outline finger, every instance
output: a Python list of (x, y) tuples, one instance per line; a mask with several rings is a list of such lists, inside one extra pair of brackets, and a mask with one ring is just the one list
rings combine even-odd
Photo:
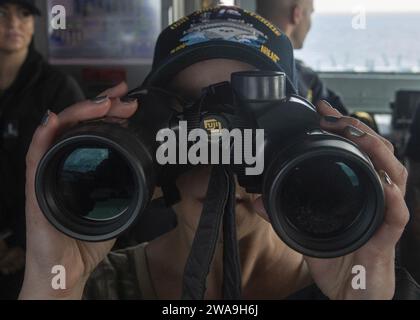
[(138, 108), (138, 104), (137, 99), (128, 100), (122, 101), (119, 99), (112, 99), (112, 102), (111, 107), (108, 113), (107, 113), (106, 117), (111, 118), (127, 119), (133, 116), (135, 112), (136, 112)]
[[(318, 113), (324, 117), (321, 122), (321, 126), (327, 130), (342, 130), (349, 125), (353, 126), (375, 136), (379, 137), (385, 144), (393, 153), (395, 152), (393, 144), (381, 136), (375, 131), (371, 128), (359, 120), (355, 118), (349, 117), (345, 117), (336, 109), (331, 106), (327, 101), (323, 100), (318, 103), (317, 108)], [(334, 120), (334, 118), (338, 118), (338, 122), (334, 121), (326, 121), (326, 117), (333, 117), (328, 119)], [(336, 129), (337, 126), (340, 129)], [(343, 121), (346, 120), (347, 122)]]
[[(403, 165), (395, 158), (393, 145), (388, 141), (379, 135), (369, 127), (356, 119), (348, 117), (344, 117), (326, 116), (321, 121), (322, 128), (341, 135), (358, 144), (364, 152), (368, 154), (378, 171), (379, 170), (383, 170), (389, 173), (391, 177), (397, 184), (405, 195), (407, 176), (406, 170)], [(320, 112), (327, 113), (328, 111), (328, 107), (325, 103), (320, 105)]]
[(258, 199), (257, 198), (253, 204), (254, 211), (258, 213), (262, 218), (268, 222), (270, 222), (270, 220), (268, 214), (266, 210), (261, 196)]
[(403, 195), (405, 196), (408, 173), (405, 167), (397, 160), (392, 152), (377, 137), (353, 127), (347, 127), (344, 132), (344, 136), (358, 145), (362, 151), (363, 151), (368, 155), (377, 171), (384, 171), (388, 173), (391, 178), (397, 185), (400, 189)]
[[(128, 91), (127, 84), (124, 82), (103, 92), (97, 97), (93, 99), (79, 103), (71, 107), (66, 109), (61, 113), (59, 115), (62, 131), (64, 131), (80, 122), (102, 118), (106, 116), (115, 117), (127, 118), (133, 115), (137, 109), (137, 103), (131, 100), (127, 103), (121, 102), (119, 98), (125, 95)], [(128, 108), (120, 108), (123, 106)]]
[(384, 246), (394, 248), (401, 237), (404, 230), (409, 221), (409, 212), (403, 195), (397, 185), (394, 183), (386, 172), (381, 171), (380, 174), (384, 189), (385, 197), (385, 214), (383, 223), (369, 243), (373, 245), (380, 250), (384, 248)]
[(58, 115), (50, 112), (47, 113), (43, 120), (43, 124), (36, 131), (33, 137), (32, 142), (27, 155), (27, 164), (30, 165), (37, 164), (42, 157), (54, 141), (57, 135), (68, 127), (78, 123), (79, 122), (102, 118), (106, 116), (111, 107), (111, 102), (108, 96), (103, 96), (96, 99), (84, 101), (74, 105), (66, 109)]
[(107, 96), (111, 98), (118, 98), (124, 96), (128, 91), (128, 87), (126, 83), (127, 82), (123, 82), (114, 87), (106, 90), (102, 92), (99, 96)]
[(317, 107), (316, 105), (318, 113), (322, 116), (331, 116), (342, 117), (343, 115), (328, 102), (324, 100), (318, 102)]
[(60, 124), (60, 130), (61, 132), (65, 131), (79, 123), (91, 120), (99, 119), (103, 118), (107, 115), (111, 108), (111, 99), (107, 96), (102, 96), (91, 100), (87, 100), (76, 104), (66, 109), (58, 115), (58, 119)]
[(74, 105), (66, 109), (62, 112), (59, 115), (60, 122), (63, 127), (63, 131), (72, 126), (80, 122), (103, 118), (107, 115), (110, 110), (112, 106), (112, 100), (124, 96), (128, 92), (128, 88), (127, 83), (123, 82), (112, 88), (106, 90), (96, 97), (90, 100), (84, 101)]
[(329, 115), (323, 117), (321, 121), (321, 127), (326, 130), (336, 133), (342, 133), (348, 126), (352, 126), (380, 139), (389, 150), (394, 154), (395, 150), (393, 144), (381, 136), (377, 133), (370, 127), (359, 120), (351, 117), (338, 117)]

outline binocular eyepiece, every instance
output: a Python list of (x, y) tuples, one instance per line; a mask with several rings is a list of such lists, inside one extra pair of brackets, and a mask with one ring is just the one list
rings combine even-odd
[[(253, 71), (234, 73), (230, 82), (209, 87), (200, 100), (184, 108), (182, 112), (170, 106), (174, 103), (162, 90), (135, 91), (130, 95), (142, 100), (142, 107), (132, 119), (127, 127), (101, 121), (97, 121), (81, 124), (63, 135), (50, 149), (40, 162), (37, 172), (35, 189), (39, 205), (47, 219), (60, 231), (74, 238), (86, 241), (102, 241), (115, 238), (133, 224), (142, 215), (149, 203), (157, 186), (161, 186), (165, 179), (175, 179), (176, 175), (166, 173), (179, 170), (180, 165), (161, 165), (155, 157), (160, 144), (156, 137), (161, 130), (176, 129), (178, 121), (187, 120), (189, 129), (200, 128), (207, 119), (221, 119), (222, 127), (241, 130), (250, 129), (264, 130), (264, 143), (253, 148), (257, 159), (264, 159), (264, 169), (261, 175), (250, 176), (245, 173), (245, 166), (236, 164), (231, 166), (238, 178), (239, 184), (250, 193), (262, 194), (273, 228), (281, 239), (292, 248), (308, 256), (323, 258), (343, 256), (359, 248), (369, 240), (383, 220), (384, 208), (384, 195), (381, 182), (369, 158), (352, 142), (342, 137), (324, 132), (319, 125), (319, 117), (311, 104), (299, 96), (286, 94), (284, 73)], [(211, 131), (222, 129), (215, 126)]]

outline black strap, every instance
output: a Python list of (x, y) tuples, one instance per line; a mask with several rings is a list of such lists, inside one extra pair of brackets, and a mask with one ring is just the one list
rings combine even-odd
[(223, 231), (224, 246), (223, 250), (223, 261), (224, 265), (223, 272), (223, 284), (224, 300), (237, 300), (241, 299), (241, 288), (242, 290), (241, 281), (241, 266), (237, 241), (236, 224), (236, 214), (235, 210), (236, 200), (236, 193), (234, 176), (231, 171), (227, 171), (226, 173), (229, 179), (229, 194), (225, 209)]
[(235, 208), (235, 185), (232, 174), (227, 172), (222, 166), (213, 166), (206, 198), (200, 220), (186, 265), (184, 272), (182, 300), (203, 300), (206, 292), (206, 281), (219, 237), (219, 233), (221, 228), (223, 215), (227, 212), (225, 220), (224, 233), (225, 231), (224, 252), (224, 298), (229, 299), (240, 299), (240, 293), (241, 279), (240, 266), (236, 239)]

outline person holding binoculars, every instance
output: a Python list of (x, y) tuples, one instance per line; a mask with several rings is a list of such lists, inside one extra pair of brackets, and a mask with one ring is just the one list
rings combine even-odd
[[(343, 116), (326, 102), (316, 107), (294, 94), (294, 69), (293, 50), (289, 40), (277, 28), (261, 17), (234, 7), (223, 6), (195, 13), (164, 30), (157, 43), (153, 70), (142, 89), (130, 92), (124, 83), (102, 93), (98, 98), (76, 104), (59, 114), (48, 113), (34, 135), (27, 159), (26, 211), (27, 227), (27, 264), (20, 299), (175, 299), (193, 297), (216, 299), (231, 297), (247, 299), (381, 299), (406, 298), (405, 292), (420, 298), (418, 290), (406, 273), (395, 266), (395, 248), (409, 219), (407, 207), (404, 200), (407, 176), (405, 168), (393, 155), (392, 145), (360, 121)], [(171, 170), (159, 169), (153, 158), (156, 147), (148, 135), (172, 127), (173, 114), (178, 119), (196, 119), (192, 128), (200, 128), (202, 122), (213, 121), (212, 131), (225, 127), (244, 128), (257, 127), (266, 129), (268, 165), (265, 169), (263, 181), (242, 175), (242, 167), (227, 179), (210, 165), (198, 165), (178, 170), (175, 175)], [(151, 242), (110, 254), (115, 239), (143, 209), (154, 193), (156, 186), (160, 186), (177, 214), (178, 225), (174, 230)], [(218, 234), (221, 224), (211, 221), (212, 233), (202, 228), (208, 222), (208, 213), (234, 212), (234, 227), (224, 229), (233, 220), (225, 219), (223, 225), (224, 235)], [(240, 265), (239, 288), (227, 288), (224, 274), (236, 254)], [(58, 265), (66, 269), (66, 287), (57, 291), (51, 287), (51, 269)], [(196, 247), (197, 242), (208, 251), (211, 263), (195, 274), (194, 258), (202, 259)], [(366, 269), (366, 283), (362, 290), (353, 286), (353, 267)], [(195, 284), (191, 274), (205, 275), (205, 284)], [(226, 246), (236, 243), (236, 249), (226, 254)], [(291, 144), (283, 144), (290, 138), (297, 139)], [(79, 186), (89, 191), (80, 192)]]

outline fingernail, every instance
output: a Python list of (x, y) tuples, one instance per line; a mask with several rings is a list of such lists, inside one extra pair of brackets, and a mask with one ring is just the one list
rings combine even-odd
[(51, 112), (52, 111), (48, 110), (47, 111), (43, 117), (41, 121), (41, 126), (45, 126), (43, 127), (47, 126), (50, 118)]
[(107, 96), (102, 96), (98, 97), (91, 99), (91, 103), (92, 102), (96, 104), (101, 104), (109, 99), (109, 97)]
[(327, 116), (323, 117), (324, 120), (329, 123), (336, 123), (341, 119), (340, 117), (332, 116)]
[(122, 98), (119, 100), (125, 104), (129, 104), (133, 103), (138, 99), (131, 97), (127, 96)]
[(352, 136), (360, 138), (365, 136), (366, 134), (367, 133), (353, 126), (348, 126), (346, 129), (347, 132)]
[(381, 177), (385, 184), (386, 183), (388, 185), (392, 185), (393, 183), (390, 177), (385, 171), (381, 170), (380, 169), (379, 173)]

